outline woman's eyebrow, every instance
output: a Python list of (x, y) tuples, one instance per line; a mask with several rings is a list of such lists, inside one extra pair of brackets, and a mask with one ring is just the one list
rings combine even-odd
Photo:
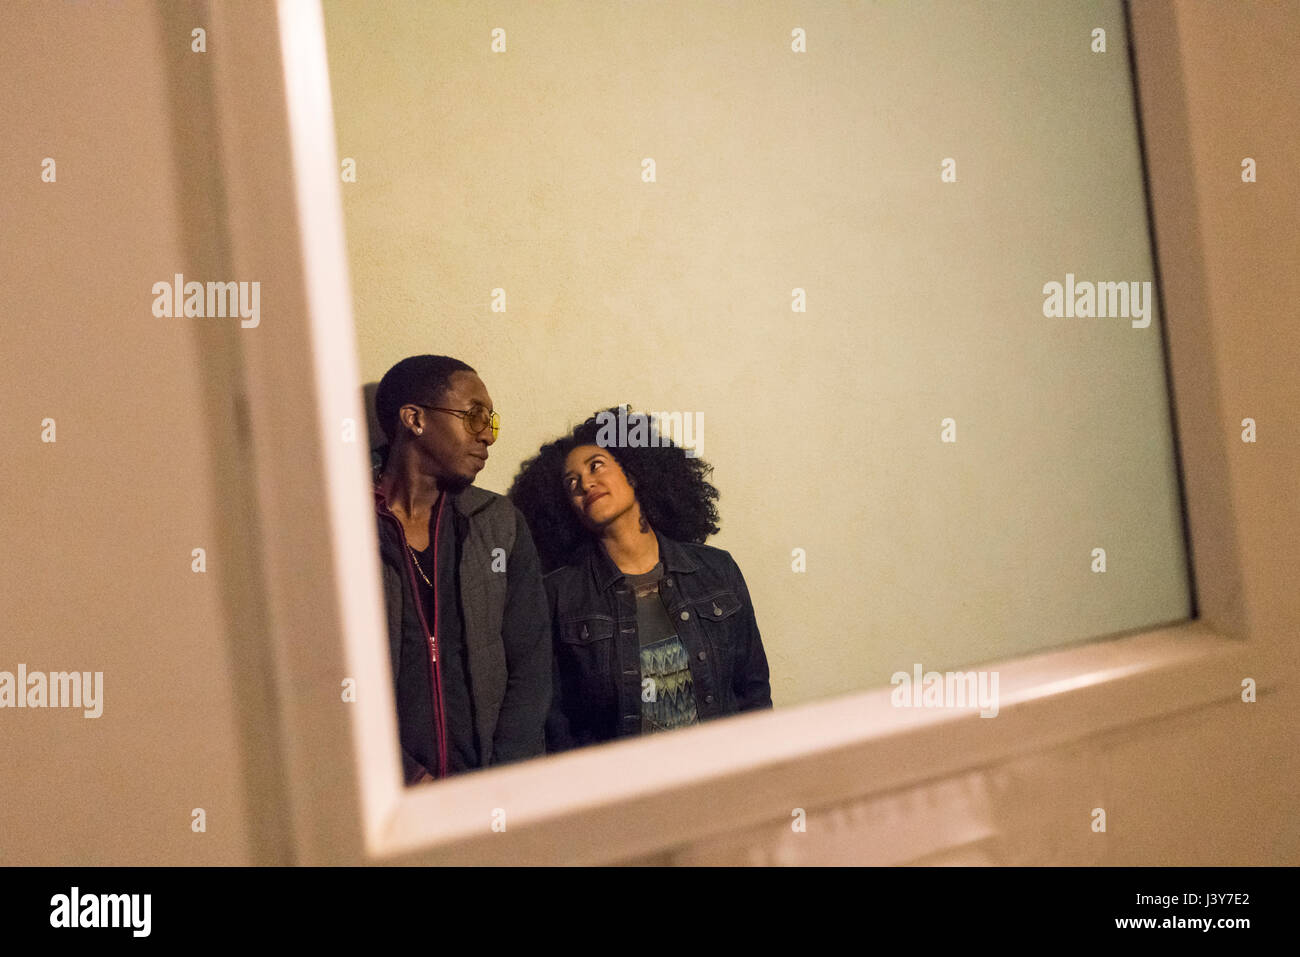
[[(603, 452), (599, 452), (593, 454), (583, 461), (584, 466), (589, 464), (595, 459), (603, 457), (604, 453)], [(577, 476), (578, 473), (572, 470), (568, 470), (563, 473), (562, 478), (566, 480)]]

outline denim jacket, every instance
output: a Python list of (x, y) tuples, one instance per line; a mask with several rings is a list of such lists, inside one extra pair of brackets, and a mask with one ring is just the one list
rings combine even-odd
[[(552, 618), (555, 658), (554, 699), (547, 725), (547, 749), (552, 752), (641, 733), (641, 674), (635, 598), (622, 573), (599, 545), (592, 543), (580, 551), (573, 564), (552, 571), (544, 580)], [(677, 542), (657, 534), (664, 573), (660, 593), (688, 657), (698, 716), (701, 721), (772, 706), (768, 666), (747, 587), (739, 568), (728, 552), (709, 546)]]

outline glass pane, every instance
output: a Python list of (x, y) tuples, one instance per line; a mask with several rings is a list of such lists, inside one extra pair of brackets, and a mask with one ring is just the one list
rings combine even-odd
[(505, 494), (522, 462), (584, 418), (615, 404), (682, 414), (720, 492), (721, 531), (708, 540), (734, 557), (748, 585), (778, 707), (889, 684), (892, 674), (971, 665), (1189, 617), (1191, 600), (1124, 16), (1120, 2), (916, 2), (888, 4), (490, 2), (324, 2), (361, 367), (370, 384), (405, 355), (455, 355), (480, 371), (503, 427), (476, 485)]

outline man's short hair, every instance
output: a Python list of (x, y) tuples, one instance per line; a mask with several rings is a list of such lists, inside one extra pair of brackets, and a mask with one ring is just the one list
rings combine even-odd
[(449, 388), (451, 376), (457, 372), (476, 372), (467, 364), (452, 357), (437, 355), (421, 355), (406, 358), (397, 363), (385, 373), (375, 393), (376, 418), (390, 442), (395, 441), (400, 430), (398, 413), (402, 406), (409, 404), (436, 406), (440, 404)]

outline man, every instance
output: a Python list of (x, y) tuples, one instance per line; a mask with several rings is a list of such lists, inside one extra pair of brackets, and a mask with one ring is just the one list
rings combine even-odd
[(549, 614), (536, 550), (523, 517), (505, 497), (472, 486), (498, 434), (499, 421), (484, 383), (469, 365), (450, 357), (425, 355), (403, 359), (383, 376), (375, 396), (377, 417), (390, 443), (375, 454), (374, 491), (405, 780), (408, 784), (544, 754), (544, 723), (551, 701), (552, 660)]

